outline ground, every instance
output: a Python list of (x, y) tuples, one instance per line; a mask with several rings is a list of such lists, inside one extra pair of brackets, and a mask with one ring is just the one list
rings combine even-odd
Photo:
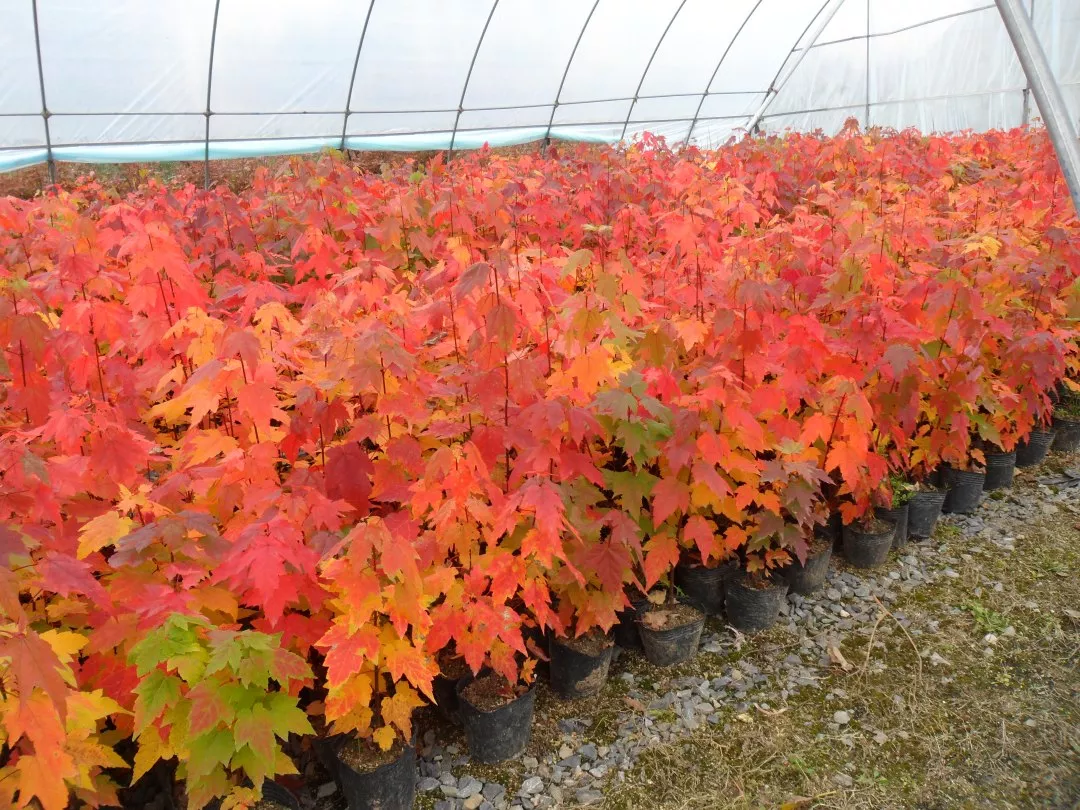
[(1019, 472), (1013, 489), (988, 495), (976, 515), (944, 517), (933, 539), (896, 552), (887, 567), (873, 572), (855, 571), (836, 561), (825, 589), (811, 599), (794, 601), (776, 629), (745, 639), (712, 619), (699, 657), (673, 670), (658, 670), (634, 653), (621, 656), (599, 698), (565, 703), (540, 686), (533, 739), (523, 757), (496, 767), (468, 763), (460, 732), (432, 719), (423, 720), (420, 808), (592, 806), (612, 810), (639, 808), (1078, 808), (1080, 801), (1080, 481), (1070, 487), (1061, 471), (1080, 467), (1080, 458), (1055, 457), (1040, 469)]

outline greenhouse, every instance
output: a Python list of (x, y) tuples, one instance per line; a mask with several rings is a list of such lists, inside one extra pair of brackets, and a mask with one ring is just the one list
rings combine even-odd
[(549, 808), (1076, 808), (1080, 802), (1080, 10), (1078, 0), (368, 0), (157, 0), (0, 0), (0, 643), (0, 807), (312, 810), (545, 810)]

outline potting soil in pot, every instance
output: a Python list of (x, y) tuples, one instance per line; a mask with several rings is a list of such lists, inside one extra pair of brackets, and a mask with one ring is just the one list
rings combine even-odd
[(384, 765), (396, 761), (401, 755), (405, 747), (400, 740), (396, 741), (389, 751), (383, 751), (371, 741), (357, 738), (349, 741), (339, 750), (339, 757), (342, 762), (358, 773), (369, 773)]
[(462, 696), (466, 698), (473, 707), (481, 711), (490, 712), (503, 706), (525, 693), (527, 689), (523, 687), (512, 689), (508, 686), (505, 679), (497, 675), (486, 675), (472, 681), (462, 689)]

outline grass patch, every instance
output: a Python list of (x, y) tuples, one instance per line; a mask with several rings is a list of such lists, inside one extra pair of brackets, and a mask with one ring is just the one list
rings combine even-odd
[[(907, 633), (887, 614), (873, 631), (851, 633), (843, 640), (843, 653), (854, 669), (847, 674), (836, 670), (818, 688), (804, 690), (778, 706), (779, 712), (752, 712), (740, 721), (726, 715), (720, 726), (705, 726), (679, 742), (655, 747), (642, 756), (624, 784), (613, 784), (603, 806), (609, 810), (778, 807), (801, 798), (794, 807), (847, 808), (1075, 808), (1080, 806), (1080, 622), (1073, 618), (1080, 607), (1080, 528), (1075, 517), (1063, 509), (1028, 526), (1016, 538), (1017, 552), (1000, 552), (963, 535), (956, 525), (942, 521), (934, 537), (963, 561), (954, 565), (961, 578), (943, 578), (901, 597), (890, 610), (911, 620)], [(757, 639), (741, 652), (764, 667), (783, 652), (763, 653)], [(1017, 633), (989, 647), (982, 639), (986, 633), (1001, 634), (1011, 625)], [(831, 721), (838, 708), (849, 712), (852, 721), (841, 727)]]

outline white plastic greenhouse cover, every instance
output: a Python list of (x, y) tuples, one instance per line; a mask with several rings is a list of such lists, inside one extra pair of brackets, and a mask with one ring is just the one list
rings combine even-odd
[[(371, 0), (0, 0), (0, 171), (53, 160), (92, 162), (207, 159), (316, 151), (325, 147), (396, 150), (455, 149), (553, 139), (613, 142), (646, 131), (675, 140), (713, 146), (744, 130), (768, 99), (761, 128), (837, 131), (849, 116), (869, 125), (937, 131), (1013, 127), (1039, 115), (994, 0)], [(1074, 121), (1080, 112), (1080, 0), (1025, 0)]]

